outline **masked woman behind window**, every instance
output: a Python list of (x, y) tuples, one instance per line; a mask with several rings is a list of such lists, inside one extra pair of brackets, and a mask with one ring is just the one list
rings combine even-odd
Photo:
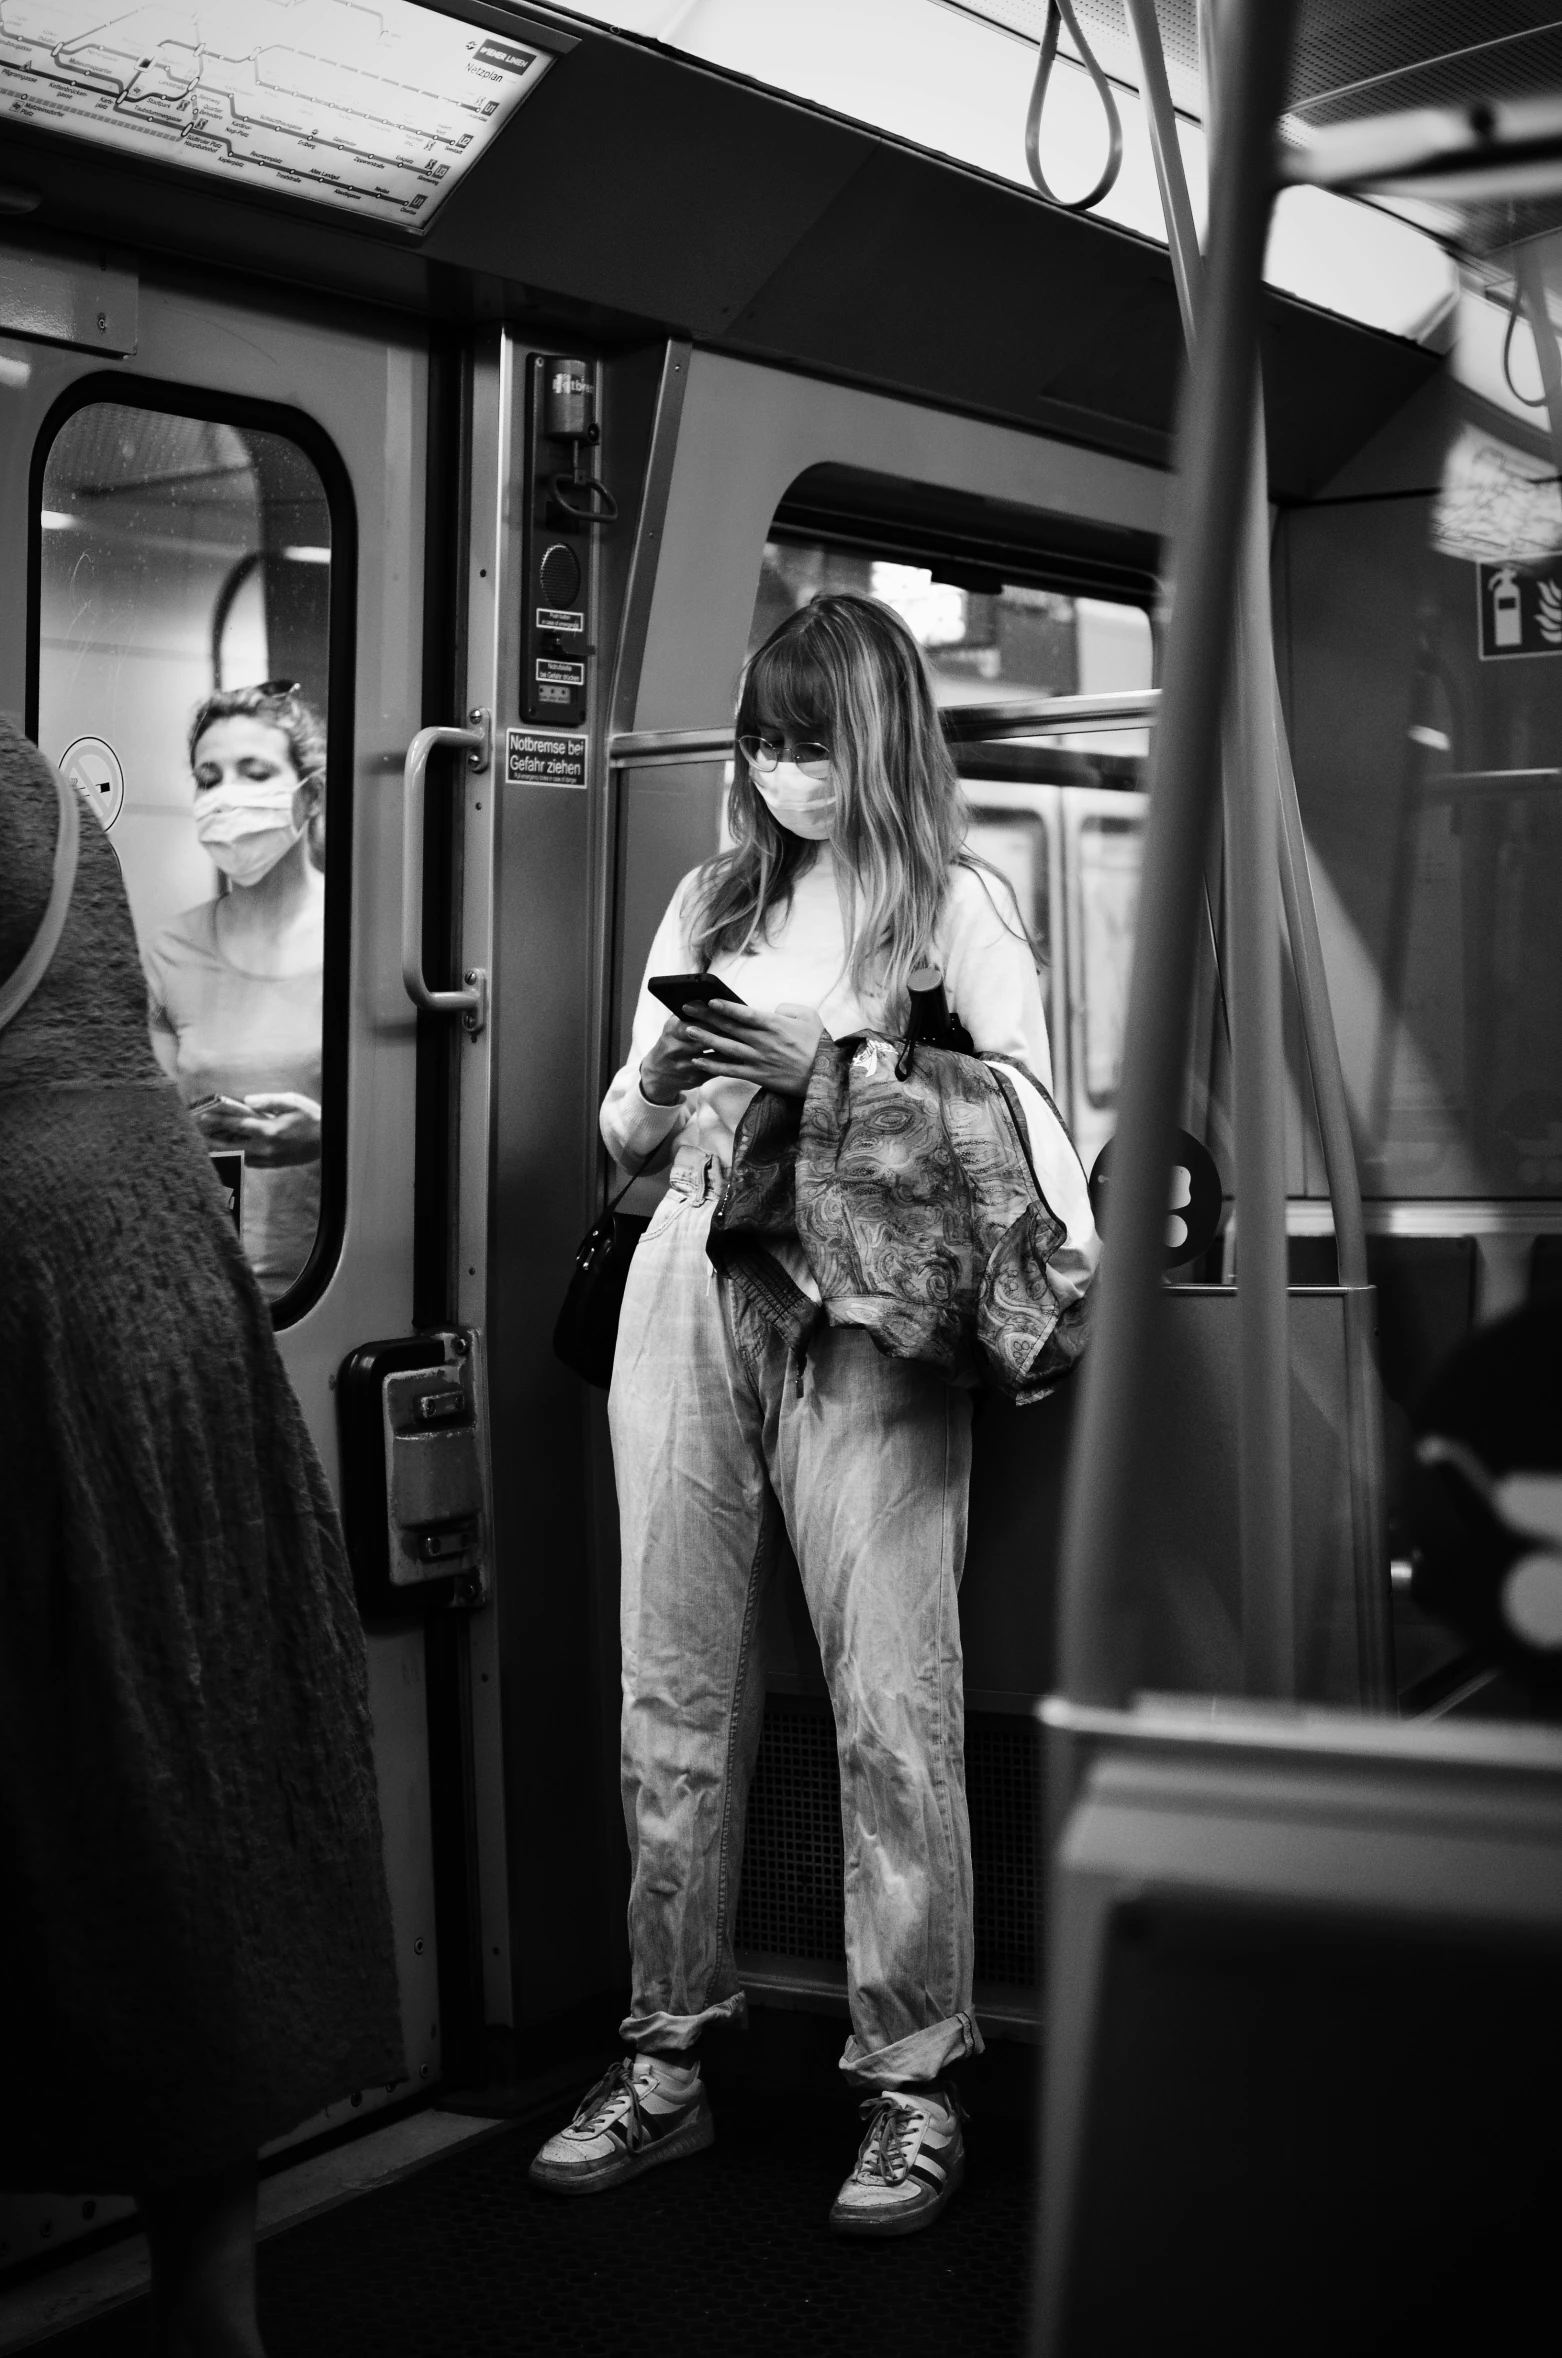
[[(671, 1184), (631, 1265), (615, 1360), (609, 1411), (622, 1526), (622, 1776), (632, 1861), (630, 2053), (535, 2160), (533, 2177), (564, 2192), (601, 2189), (712, 2140), (695, 2048), (706, 2026), (744, 2016), (732, 1945), (746, 1800), (764, 1713), (760, 1596), (786, 1541), (794, 1549), (834, 1706), (845, 1840), (845, 1940), (852, 2033), (842, 2067), (865, 2096), (868, 2131), (830, 2217), (842, 2232), (899, 2235), (935, 2219), (964, 2171), (960, 2116), (945, 2075), (982, 2045), (972, 2011), (973, 1923), (957, 1593), (965, 1548), (971, 1401), (927, 1366), (882, 1356), (862, 1328), (817, 1329), (801, 1376), (784, 1338), (710, 1266), (705, 1245), (743, 1111), (759, 1086), (802, 1098), (821, 1036), (904, 1030), (909, 972), (933, 962), (977, 1049), (1016, 1058), (1050, 1085), (1050, 1060), (1037, 970), (1009, 888), (963, 853), (967, 814), (919, 648), (892, 610), (860, 596), (824, 595), (784, 621), (752, 659), (737, 715), (739, 757), (728, 807), (734, 845), (685, 879), (655, 936), (647, 976), (708, 970), (740, 995), (670, 1019), (643, 988), (628, 1059), (603, 1104), (602, 1134), (621, 1163), (671, 1158)], [(800, 1244), (777, 1251), (794, 1282), (819, 1299)]]
[(324, 881), (319, 855), (323, 832), (326, 743), (322, 721), (289, 683), (272, 682), (211, 696), (196, 712), (189, 739), (196, 835), (226, 883), (220, 896), (182, 913), (146, 949), (154, 1047), (213, 1149), (243, 1150), (242, 1239), (264, 1294), (274, 1300), (294, 1282), (308, 1258), (319, 1221)]

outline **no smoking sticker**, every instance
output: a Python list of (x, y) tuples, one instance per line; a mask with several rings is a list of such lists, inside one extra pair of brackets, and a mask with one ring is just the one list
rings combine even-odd
[(73, 785), (95, 812), (105, 830), (112, 828), (123, 806), (125, 790), (123, 769), (116, 752), (108, 742), (96, 736), (84, 736), (72, 742), (60, 757), (59, 769), (67, 782)]

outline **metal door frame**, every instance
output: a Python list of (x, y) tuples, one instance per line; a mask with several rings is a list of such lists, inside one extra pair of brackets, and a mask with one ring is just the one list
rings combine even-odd
[[(243, 288), (210, 294), (195, 277), (173, 271), (141, 275), (138, 350), (124, 359), (7, 338), (5, 352), (27, 375), (0, 388), (0, 531), (14, 549), (27, 546), (34, 453), (42, 424), (70, 389), (89, 376), (133, 401), (140, 385), (211, 395), (219, 406), (244, 399), (309, 417), (339, 455), (357, 507), (358, 561), (352, 656), (352, 874), (346, 1054), (346, 1196), (340, 1251), (314, 1298), (277, 1340), (330, 1479), (339, 1477), (334, 1398), (335, 1371), (348, 1351), (368, 1339), (412, 1329), (415, 1021), (401, 984), (397, 930), (384, 917), (400, 900), (400, 804), (396, 789), (406, 745), (417, 727), (425, 649), (423, 622), (428, 334), (419, 322)], [(349, 2091), (298, 2135), (363, 2117), (438, 2080), (441, 2045), (423, 1630), (369, 1633), (369, 1671), (411, 2081), (391, 2089)], [(0, 576), (0, 703), (22, 717), (31, 624), (24, 567)]]

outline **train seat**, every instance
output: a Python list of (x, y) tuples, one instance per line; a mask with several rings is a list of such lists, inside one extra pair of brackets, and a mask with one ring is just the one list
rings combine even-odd
[(1539, 2314), (1562, 2170), (1552, 2130), (1562, 2086), (1553, 1997), (1562, 1949), (1562, 1730), (1395, 1722), (1245, 1705), (1202, 1717), (1167, 1706), (1120, 1714), (1047, 1704), (1054, 1744), (1074, 1751), (1078, 1783), (1055, 1865), (1038, 2347), (1058, 2358), (1160, 2345), (1223, 2352), (1514, 2346), (1524, 2316)]

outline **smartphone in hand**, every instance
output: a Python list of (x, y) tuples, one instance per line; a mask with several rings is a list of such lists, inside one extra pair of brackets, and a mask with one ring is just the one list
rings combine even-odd
[(674, 1015), (683, 1018), (689, 1005), (694, 1003), (722, 1001), (744, 1004), (740, 996), (723, 981), (711, 974), (689, 973), (650, 977), (646, 986), (650, 993)]

